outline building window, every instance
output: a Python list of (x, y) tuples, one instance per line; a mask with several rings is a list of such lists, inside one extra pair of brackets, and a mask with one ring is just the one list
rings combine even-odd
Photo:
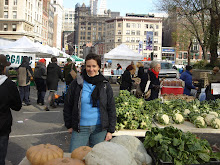
[(5, 0), (5, 5), (8, 5), (8, 0)]
[(198, 45), (193, 45), (193, 51), (198, 51)]
[(154, 36), (158, 36), (158, 32), (154, 32)]
[(17, 5), (17, 0), (14, 0), (14, 5)]
[(118, 37), (117, 41), (120, 42), (121, 42), (121, 37)]
[(145, 24), (145, 28), (148, 28), (148, 24)]
[(154, 43), (158, 43), (158, 39), (156, 38), (154, 38)]
[(8, 11), (4, 11), (4, 18), (8, 18)]
[(144, 35), (146, 36), (147, 35), (147, 31), (144, 31)]
[(159, 29), (159, 25), (156, 25), (156, 29)]
[(126, 27), (129, 28), (130, 28), (130, 23), (126, 23)]
[(9, 25), (5, 24), (3, 26), (4, 31), (8, 31), (8, 26)]
[(137, 49), (138, 51), (139, 45), (134, 46), (136, 47), (136, 51)]
[(136, 39), (136, 42), (139, 42), (140, 40), (140, 38), (138, 36)]
[(135, 35), (135, 30), (132, 30), (131, 33), (131, 35)]
[(13, 11), (13, 19), (16, 19), (17, 17), (17, 11)]
[(126, 42), (130, 42), (130, 37), (126, 37)]
[(132, 50), (136, 49), (135, 48), (135, 45), (132, 45)]
[(132, 28), (136, 28), (136, 24), (134, 23), (132, 23)]
[(138, 31), (140, 30), (136, 31), (136, 35), (140, 35), (140, 31)]
[(118, 30), (118, 34), (121, 34), (121, 30)]
[(158, 50), (158, 46), (154, 46), (154, 51), (157, 51)]
[(130, 30), (127, 30), (126, 33), (128, 35), (130, 35)]
[(154, 28), (152, 23), (151, 25), (150, 23), (150, 29), (153, 29)]
[(118, 23), (118, 27), (121, 27), (121, 23)]
[(132, 37), (131, 40), (131, 42), (135, 42), (135, 37)]
[(184, 59), (187, 59), (187, 53), (184, 53)]
[(182, 52), (179, 52), (178, 57), (180, 59), (182, 59)]
[(138, 28), (141, 28), (141, 24), (137, 23), (139, 24), (137, 24)]
[(91, 27), (88, 27), (88, 30), (91, 30)]

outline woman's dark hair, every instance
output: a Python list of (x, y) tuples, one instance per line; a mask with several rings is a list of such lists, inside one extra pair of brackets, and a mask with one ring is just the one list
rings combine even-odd
[(132, 65), (128, 65), (126, 69), (127, 70), (129, 71), (133, 69), (133, 66)]
[(53, 63), (57, 62), (57, 58), (56, 57), (52, 57), (51, 60), (52, 64)]
[(4, 71), (4, 66), (2, 65), (0, 65), (0, 75), (2, 75)]
[(86, 57), (85, 62), (86, 64), (86, 60), (87, 61), (92, 59), (95, 60), (100, 68), (101, 68), (101, 59), (99, 55), (93, 53), (89, 53)]

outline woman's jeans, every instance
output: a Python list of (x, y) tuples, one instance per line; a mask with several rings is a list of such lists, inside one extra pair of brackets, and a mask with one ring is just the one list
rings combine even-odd
[(92, 147), (97, 144), (104, 141), (107, 133), (107, 131), (102, 131), (101, 125), (95, 125), (93, 126), (80, 126), (80, 132), (73, 131), (72, 134), (70, 148), (70, 153), (75, 149), (81, 146), (87, 146), (89, 144), (90, 147)]
[(7, 152), (8, 143), (9, 137), (9, 135), (3, 135), (1, 136), (0, 137), (0, 165), (5, 165), (5, 160)]

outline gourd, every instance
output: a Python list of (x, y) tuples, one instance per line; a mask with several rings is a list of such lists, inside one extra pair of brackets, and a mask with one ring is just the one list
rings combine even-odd
[(111, 141), (111, 142), (122, 145), (123, 146), (130, 152), (135, 161), (136, 161), (137, 165), (141, 165), (145, 164), (148, 165), (152, 164), (152, 158), (148, 155), (146, 150), (142, 142), (137, 138), (133, 136), (126, 135), (122, 135), (120, 136), (114, 137)]
[(93, 149), (91, 147), (87, 146), (83, 146), (76, 148), (71, 154), (71, 158), (75, 158), (80, 160), (84, 160), (84, 157)]
[(45, 165), (84, 165), (86, 164), (82, 161), (78, 159), (66, 158), (55, 158), (57, 159), (53, 159), (44, 164)]
[(137, 164), (130, 152), (124, 147), (122, 145), (110, 142), (103, 142), (96, 144), (92, 149), (85, 157), (85, 164), (88, 165), (137, 165)]
[(63, 150), (58, 147), (59, 146), (48, 144), (41, 144), (39, 145), (30, 147), (27, 151), (26, 154), (27, 159), (29, 160), (32, 165), (43, 165), (48, 161), (52, 159), (59, 158), (63, 158)]

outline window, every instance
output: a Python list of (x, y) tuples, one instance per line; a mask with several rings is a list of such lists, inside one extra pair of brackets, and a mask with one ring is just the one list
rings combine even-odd
[(13, 19), (16, 19), (17, 17), (17, 11), (13, 11)]
[(193, 45), (193, 51), (198, 51), (198, 45)]
[(4, 31), (8, 31), (8, 25), (6, 24), (3, 25)]
[(145, 28), (148, 28), (148, 24), (145, 24)]
[(137, 24), (138, 28), (141, 28), (141, 24), (137, 23), (139, 24)]
[(126, 37), (126, 42), (130, 42), (130, 37)]
[(117, 41), (120, 42), (121, 42), (121, 37), (118, 37)]
[(130, 28), (130, 23), (126, 23), (126, 27), (129, 28)]
[(132, 23), (132, 28), (135, 28), (136, 26), (136, 24), (134, 23)]
[(91, 30), (91, 27), (88, 27), (88, 30)]
[(118, 27), (121, 27), (121, 23), (118, 23)]
[(180, 59), (182, 59), (182, 52), (179, 52), (178, 57)]
[(136, 31), (136, 35), (140, 35), (140, 31), (138, 31), (140, 30)]
[(158, 39), (156, 38), (154, 38), (154, 43), (158, 43)]
[(127, 30), (126, 33), (128, 35), (130, 35), (130, 30)]
[(4, 18), (8, 18), (8, 11), (4, 11)]
[(153, 29), (153, 24), (150, 24), (150, 29)]
[(17, 5), (17, 0), (14, 0), (13, 4), (16, 5)]
[(91, 35), (91, 32), (88, 32), (87, 35)]
[(8, 0), (5, 0), (5, 5), (8, 5)]
[(158, 36), (158, 32), (154, 32), (154, 36)]
[(137, 37), (136, 40), (136, 42), (139, 42), (140, 41), (140, 37)]
[(132, 50), (136, 49), (135, 48), (135, 45), (132, 45)]
[(136, 51), (137, 49), (138, 51), (139, 45), (134, 46), (136, 47)]
[(144, 35), (147, 35), (147, 31), (144, 31)]
[(187, 59), (187, 53), (184, 53), (184, 59)]
[(93, 27), (93, 31), (96, 31), (96, 27)]
[(100, 27), (97, 29), (100, 31), (102, 31), (102, 28)]
[(132, 37), (131, 40), (131, 42), (135, 42), (135, 37)]
[(121, 30), (118, 30), (118, 34), (121, 34)]
[(158, 46), (154, 46), (154, 51), (157, 51), (158, 50)]
[(156, 25), (156, 29), (159, 29), (159, 25)]
[(132, 30), (131, 33), (131, 35), (135, 35), (135, 30)]

